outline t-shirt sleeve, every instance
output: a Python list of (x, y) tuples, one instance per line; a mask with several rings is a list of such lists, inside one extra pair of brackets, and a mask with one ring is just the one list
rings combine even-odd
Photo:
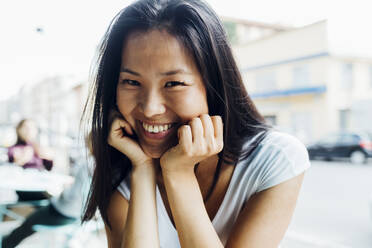
[(117, 188), (118, 191), (122, 194), (125, 199), (129, 201), (130, 197), (130, 172), (126, 178), (121, 182)]
[(260, 163), (260, 167), (258, 175), (258, 182), (256, 192), (259, 192), (279, 184), (300, 174), (310, 167), (310, 163), (306, 147), (296, 138), (290, 135), (276, 132), (268, 139), (263, 141), (264, 143), (260, 152), (261, 159)]

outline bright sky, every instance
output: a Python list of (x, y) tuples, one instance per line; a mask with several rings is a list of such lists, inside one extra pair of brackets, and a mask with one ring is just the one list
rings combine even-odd
[[(92, 57), (101, 37), (113, 16), (123, 7), (133, 1), (123, 0), (111, 0), (107, 1), (95, 0), (86, 1), (80, 0), (1, 0), (0, 7), (0, 100), (16, 94), (21, 85), (34, 83), (44, 77), (56, 75), (78, 75), (82, 78), (87, 77)], [(349, 23), (352, 19), (360, 22), (371, 23), (371, 19), (365, 19), (369, 14), (370, 7), (365, 5), (370, 1), (358, 0), (351, 1), (343, 0), (334, 1), (330, 0), (234, 0), (225, 1), (219, 0), (207, 0), (219, 15), (238, 17), (246, 19), (299, 26), (311, 23), (326, 18), (333, 18), (338, 24)], [(36, 28), (43, 28), (43, 33), (36, 32)], [(365, 31), (370, 33), (370, 28)]]

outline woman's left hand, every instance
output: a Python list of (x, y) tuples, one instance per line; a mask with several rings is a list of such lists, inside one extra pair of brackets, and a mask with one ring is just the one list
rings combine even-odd
[(223, 127), (222, 118), (219, 116), (209, 116), (208, 114), (204, 114), (191, 120), (188, 125), (181, 126), (178, 130), (179, 143), (164, 153), (160, 159), (160, 164), (163, 172), (186, 172), (193, 171), (195, 164), (211, 156), (219, 153), (223, 148)]

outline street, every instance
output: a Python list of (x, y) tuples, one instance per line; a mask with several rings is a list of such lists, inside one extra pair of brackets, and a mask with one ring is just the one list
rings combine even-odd
[[(332, 162), (312, 161), (312, 167), (306, 172), (304, 182), (294, 215), (290, 226), (280, 248), (372, 248), (372, 217), (369, 212), (368, 201), (372, 195), (372, 162), (370, 161), (368, 165), (353, 165), (343, 162)], [(37, 234), (32, 236), (21, 247), (36, 247), (35, 244), (41, 246), (40, 242), (47, 242), (48, 238), (52, 238), (54, 243), (57, 238), (48, 232)], [(89, 235), (89, 241), (85, 240), (83, 245), (91, 247), (106, 247), (106, 241), (104, 232), (100, 232), (99, 236), (93, 235)]]
[(344, 162), (334, 162), (312, 161), (312, 167), (306, 172), (304, 182), (293, 219), (286, 236), (282, 244), (282, 248), (297, 248), (318, 247), (341, 248), (372, 248), (372, 218), (368, 204), (372, 196), (372, 165), (371, 161), (366, 165), (354, 165)]

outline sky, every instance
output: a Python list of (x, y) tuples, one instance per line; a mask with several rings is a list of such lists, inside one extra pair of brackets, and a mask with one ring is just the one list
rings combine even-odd
[[(91, 1), (75, 0), (0, 0), (0, 101), (15, 95), (22, 85), (30, 85), (46, 77), (58, 75), (75, 75), (79, 78), (83, 79), (88, 77), (90, 65), (97, 46), (104, 32), (115, 14), (132, 1), (126, 0)], [(331, 19), (337, 24), (339, 33), (344, 32), (345, 24), (350, 26), (351, 20), (360, 23), (372, 23), (370, 19), (366, 19), (369, 15), (368, 11), (370, 7), (365, 5), (370, 1), (358, 0), (351, 1), (343, 0), (334, 1), (330, 0), (232, 0), (227, 1), (217, 0), (206, 0), (219, 15), (226, 16), (231, 16), (243, 19), (295, 26), (300, 26), (308, 24), (324, 19)], [(359, 27), (354, 32), (370, 33)], [(346, 39), (345, 40), (346, 45), (351, 43)], [(367, 38), (365, 43), (371, 44)]]

